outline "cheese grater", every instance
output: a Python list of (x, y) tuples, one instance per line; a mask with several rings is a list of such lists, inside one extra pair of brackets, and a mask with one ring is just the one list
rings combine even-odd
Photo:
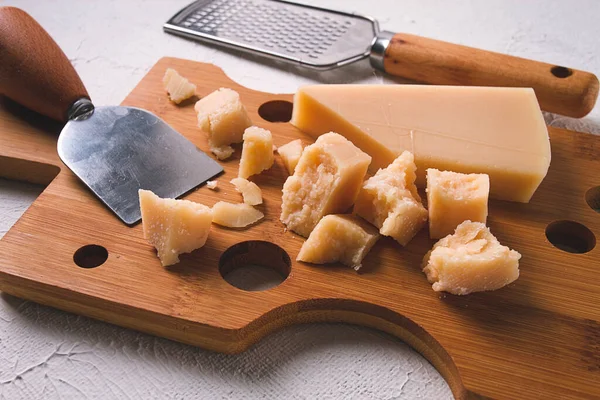
[(274, 58), (287, 60), (308, 67), (320, 69), (329, 69), (345, 65), (368, 57), (373, 43), (379, 31), (378, 23), (373, 18), (278, 0), (199, 0), (180, 11), (163, 26), (165, 31), (195, 39), (208, 41)]
[(295, 63), (307, 67), (324, 70), (342, 66), (368, 57), (374, 68), (402, 77), (429, 84), (448, 85), (533, 87), (543, 110), (581, 118), (593, 109), (598, 93), (598, 80), (593, 74), (569, 68), (472, 48), (408, 34), (380, 31), (378, 22), (370, 17), (281, 0), (198, 0), (178, 12), (163, 27), (166, 32)]

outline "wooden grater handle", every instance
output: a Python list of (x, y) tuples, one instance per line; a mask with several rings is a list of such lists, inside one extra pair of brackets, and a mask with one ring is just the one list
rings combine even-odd
[(527, 87), (532, 87), (543, 110), (577, 118), (585, 116), (592, 110), (598, 97), (599, 85), (598, 79), (594, 74), (569, 68), (478, 49), (403, 33), (394, 34), (385, 31), (380, 33), (372, 51), (371, 60), (372, 65), (390, 74), (430, 84), (449, 85)]
[(44, 115), (60, 121), (67, 121), (69, 110), (77, 100), (84, 98), (89, 100), (89, 95), (77, 73), (66, 56), (45, 30), (28, 14), (20, 9), (12, 7), (0, 7), (0, 47), (2, 54), (0, 60), (0, 93), (25, 106)]

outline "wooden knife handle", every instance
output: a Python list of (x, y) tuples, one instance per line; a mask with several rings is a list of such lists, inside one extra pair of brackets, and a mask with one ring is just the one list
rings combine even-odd
[[(384, 31), (378, 36), (380, 57), (372, 53), (371, 61), (374, 66), (384, 69), (387, 73), (430, 84), (449, 85), (532, 87), (543, 110), (577, 118), (585, 116), (593, 109), (598, 96), (599, 86), (598, 79), (594, 74), (569, 68), (478, 49), (403, 33), (392, 34)], [(377, 44), (373, 47), (375, 52)]]
[(68, 110), (78, 99), (85, 98), (89, 99), (89, 95), (77, 73), (66, 56), (45, 30), (28, 14), (20, 9), (12, 7), (0, 7), (0, 93), (25, 106), (30, 109), (57, 120), (66, 122)]

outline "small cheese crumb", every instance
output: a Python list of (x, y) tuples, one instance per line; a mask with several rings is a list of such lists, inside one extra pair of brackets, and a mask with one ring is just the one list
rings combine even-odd
[(254, 126), (246, 129), (243, 135), (243, 144), (238, 176), (242, 178), (247, 178), (252, 175), (258, 174), (272, 166), (274, 161), (272, 136), (270, 131)]
[(310, 233), (324, 215), (346, 212), (353, 204), (357, 196), (369, 164), (372, 158), (356, 147), (347, 139), (336, 133), (330, 132), (319, 137), (314, 144), (309, 145), (305, 148), (292, 176), (288, 177), (283, 187), (282, 210), (280, 220), (291, 230), (303, 236), (308, 237)]
[(216, 181), (207, 181), (206, 184), (207, 188), (211, 189), (212, 190), (216, 190), (217, 188), (218, 182)]
[(422, 204), (415, 185), (416, 169), (412, 153), (405, 151), (385, 169), (381, 169), (364, 183), (355, 204), (354, 212), (379, 228), (379, 232), (383, 235), (392, 237), (400, 244), (404, 246), (426, 225), (428, 213)]
[(168, 67), (163, 78), (163, 82), (165, 89), (168, 93), (170, 100), (177, 104), (195, 95), (196, 90), (196, 86), (183, 77), (175, 70)]
[(438, 239), (453, 233), (456, 227), (465, 220), (476, 222), (486, 223), (488, 211), (488, 199), (490, 188), (490, 182), (488, 174), (466, 174), (447, 171), (440, 171), (436, 169), (427, 169), (427, 195), (429, 214), (429, 231), (431, 239)]
[(210, 147), (212, 153), (220, 160), (224, 160), (230, 157), (234, 152), (234, 148), (228, 145), (224, 145), (226, 146), (214, 147)]
[(235, 186), (237, 191), (241, 193), (243, 197), (244, 203), (254, 206), (255, 205), (262, 204), (262, 191), (255, 183), (243, 178), (233, 178), (230, 182)]
[(468, 221), (464, 221), (456, 229), (453, 235), (449, 235), (438, 241), (426, 255), (423, 261), (423, 270), (434, 291), (444, 291), (458, 295), (464, 295), (474, 292), (496, 290), (516, 280), (519, 276), (519, 261), (521, 254), (500, 244), (497, 239), (483, 223)]
[(164, 199), (147, 190), (139, 190), (139, 197), (142, 220), (144, 238), (156, 248), (158, 256), (163, 266), (168, 266), (179, 262), (179, 254), (188, 253), (205, 245), (210, 230), (212, 218), (212, 212), (210, 208), (204, 205), (186, 200)]
[(303, 150), (302, 143), (300, 139), (296, 139), (278, 148), (278, 152), (281, 157), (284, 164), (290, 175), (292, 175), (297, 164), (301, 156)]
[(349, 215), (337, 215), (331, 214), (322, 218), (304, 243), (297, 257), (298, 261), (320, 264), (340, 262), (357, 270), (361, 268), (363, 259), (373, 246), (379, 237), (377, 230), (365, 221), (358, 217)]
[(222, 88), (211, 93), (197, 102), (194, 108), (198, 114), (198, 126), (208, 134), (208, 141), (212, 152), (221, 160), (228, 158), (234, 152), (230, 145), (234, 143), (239, 143), (243, 140), (242, 136), (245, 129), (251, 126), (251, 122), (246, 110), (241, 102), (239, 94), (232, 89)]
[(220, 201), (215, 204), (212, 209), (213, 214), (213, 218), (212, 222), (226, 227), (235, 228), (243, 228), (255, 223), (264, 217), (263, 213), (246, 203), (240, 203), (236, 204)]

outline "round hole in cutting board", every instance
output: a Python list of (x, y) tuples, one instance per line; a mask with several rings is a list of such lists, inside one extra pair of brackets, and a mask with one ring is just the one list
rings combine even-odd
[(600, 213), (600, 186), (595, 186), (597, 187), (593, 187), (586, 192), (585, 198), (588, 205), (595, 211)]
[(269, 101), (261, 105), (258, 110), (260, 117), (267, 121), (272, 122), (288, 122), (291, 120), (293, 105), (291, 102), (282, 100), (276, 100), (272, 101)]
[(108, 253), (107, 249), (102, 246), (96, 245), (87, 245), (78, 249), (74, 254), (73, 259), (76, 265), (82, 268), (93, 268), (97, 267), (101, 265), (106, 261), (108, 257)]
[(595, 247), (596, 241), (594, 234), (585, 226), (577, 222), (565, 220), (560, 221), (556, 221), (549, 224), (546, 229), (546, 236), (552, 245), (561, 250), (572, 253), (587, 253)]
[(555, 66), (551, 68), (551, 72), (555, 77), (560, 78), (566, 78), (572, 75), (572, 70), (568, 68), (561, 66)]
[(222, 255), (219, 261), (219, 271), (224, 280), (233, 286), (246, 291), (263, 291), (277, 286), (283, 282), (289, 275), (291, 268), (291, 261), (289, 255), (280, 247), (272, 243), (264, 241), (245, 241), (234, 245), (227, 249)]

